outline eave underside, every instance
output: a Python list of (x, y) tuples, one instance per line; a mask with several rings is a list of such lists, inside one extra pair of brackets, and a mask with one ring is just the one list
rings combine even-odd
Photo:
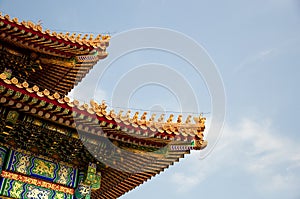
[[(102, 157), (95, 158), (95, 152), (91, 151), (91, 153), (87, 150), (86, 146), (95, 143), (85, 140), (83, 143), (80, 139), (72, 137), (72, 129), (69, 129), (69, 134), (64, 134), (47, 129), (47, 125), (54, 125), (47, 121), (44, 121), (29, 115), (21, 113), (20, 119), (23, 119), (13, 124), (7, 119), (8, 112), (15, 109), (1, 108), (1, 120), (0, 139), (2, 144), (15, 150), (21, 150), (28, 153), (50, 159), (58, 162), (63, 161), (67, 164), (82, 169), (90, 162), (96, 163), (100, 172), (102, 173), (101, 188), (92, 193), (92, 198), (117, 198), (138, 186), (179, 160), (185, 154), (189, 153), (189, 151), (168, 151), (163, 154), (153, 154), (148, 152), (134, 153), (129, 149), (121, 148), (119, 152), (117, 148), (105, 147), (101, 144), (102, 148), (96, 145), (94, 147), (98, 153), (103, 154)], [(109, 141), (112, 146), (114, 140), (104, 140), (104, 142)], [(108, 158), (109, 160), (101, 162), (101, 158)], [(64, 160), (59, 158), (64, 156)], [(89, 150), (94, 149), (88, 147)], [(75, 161), (78, 164), (74, 165)]]
[[(109, 44), (110, 36), (102, 36), (100, 35), (94, 39), (92, 34), (88, 40), (85, 35), (82, 39), (80, 33), (76, 38), (74, 35), (70, 36), (48, 31), (43, 31), (41, 26), (30, 22), (23, 22), (19, 23), (17, 19), (11, 19), (8, 15), (2, 16), (0, 12), (0, 48), (1, 54), (6, 53), (8, 60), (6, 61), (2, 55), (0, 65), (0, 72), (3, 72), (3, 68), (6, 67), (13, 70), (14, 73), (18, 73), (19, 78), (26, 80), (34, 85), (38, 85), (42, 88), (65, 95), (84, 78), (89, 71), (100, 59), (104, 59), (107, 55), (106, 49)], [(8, 66), (13, 63), (15, 67), (9, 68)]]

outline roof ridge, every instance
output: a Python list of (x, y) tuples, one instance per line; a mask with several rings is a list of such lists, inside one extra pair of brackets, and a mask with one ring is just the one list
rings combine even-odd
[(9, 21), (9, 22), (26, 28), (50, 37), (55, 37), (56, 39), (60, 39), (74, 43), (79, 43), (77, 44), (91, 46), (94, 48), (96, 48), (106, 45), (102, 43), (110, 42), (109, 41), (111, 37), (109, 36), (111, 35), (105, 35), (99, 34), (95, 37), (94, 38), (94, 34), (86, 34), (82, 36), (82, 34), (80, 33), (74, 33), (70, 34), (69, 32), (63, 33), (62, 32), (58, 33), (56, 31), (52, 31), (52, 32), (48, 29), (47, 28), (44, 32), (42, 27), (41, 24), (35, 23), (29, 20), (20, 22), (18, 18), (11, 18), (8, 14), (4, 15), (0, 11), (0, 20), (5, 20)]
[[(147, 118), (147, 112), (145, 112), (139, 117), (139, 112), (135, 112), (133, 118), (130, 114), (131, 112), (129, 109), (124, 116), (122, 109), (117, 115), (113, 110), (115, 109), (107, 110), (107, 106), (104, 99), (101, 104), (93, 100), (90, 101), (90, 104), (84, 103), (80, 103), (77, 99), (72, 100), (67, 96), (62, 96), (56, 92), (52, 94), (46, 89), (41, 92), (37, 84), (30, 87), (26, 81), (20, 83), (17, 78), (7, 79), (6, 74), (2, 73), (0, 76), (0, 80), (4, 81), (6, 84), (10, 84), (14, 85), (19, 88), (24, 89), (30, 93), (35, 93), (38, 97), (42, 97), (57, 101), (57, 103), (70, 109), (74, 108), (81, 112), (80, 114), (87, 113), (84, 115), (90, 116), (95, 115), (99, 117), (104, 117), (108, 121), (114, 121), (118, 124), (124, 124), (127, 126), (131, 126), (135, 128), (140, 128), (144, 130), (148, 129), (153, 132), (165, 133), (170, 135), (174, 133), (175, 135), (184, 137), (195, 136), (202, 142), (204, 141), (203, 136), (203, 132), (205, 128), (205, 122), (206, 118), (201, 115), (197, 117), (193, 117), (190, 115), (187, 117), (185, 122), (182, 122), (182, 114), (178, 115), (178, 118), (176, 122), (173, 122), (174, 115), (170, 114), (169, 118), (165, 121), (165, 114), (161, 114), (160, 117), (156, 118), (156, 114), (154, 114), (149, 118)], [(192, 118), (195, 121), (192, 124)]]

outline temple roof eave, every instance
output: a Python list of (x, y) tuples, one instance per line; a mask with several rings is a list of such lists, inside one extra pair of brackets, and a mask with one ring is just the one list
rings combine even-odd
[(104, 51), (109, 44), (110, 36), (106, 35), (99, 35), (94, 38), (93, 34), (89, 35), (84, 35), (73, 33), (74, 34), (66, 33), (60, 33), (52, 32), (49, 30), (44, 30), (40, 24), (36, 24), (30, 21), (23, 21), (21, 22), (16, 18), (11, 19), (9, 15), (3, 16), (0, 11), (0, 27), (1, 31), (0, 38), (5, 39), (15, 44), (20, 45), (24, 48), (48, 54), (55, 55), (67, 56), (74, 55), (81, 55), (95, 52), (96, 51)]
[[(191, 117), (189, 117), (185, 123), (177, 120), (174, 124), (170, 118), (165, 122), (161, 116), (157, 121), (152, 117), (147, 120), (145, 112), (140, 118), (137, 113), (131, 118), (129, 110), (124, 116), (121, 110), (119, 114), (114, 113), (114, 110), (106, 110), (106, 103), (99, 104), (91, 99), (91, 104), (80, 104), (80, 102), (76, 100), (72, 100), (66, 96), (61, 96), (57, 93), (52, 94), (47, 90), (40, 91), (38, 86), (35, 85), (30, 88), (27, 82), (19, 83), (18, 78), (7, 79), (5, 74), (3, 72), (0, 76), (0, 94), (2, 103), (11, 103), (15, 107), (24, 110), (24, 106), (31, 113), (65, 126), (88, 132), (100, 136), (107, 136), (115, 139), (124, 140), (121, 133), (116, 132), (126, 132), (126, 135), (130, 135), (141, 140), (166, 143), (171, 142), (190, 142), (196, 138), (202, 142), (204, 142), (203, 132), (205, 128), (205, 118), (201, 117), (194, 117), (195, 124), (191, 122)], [(6, 97), (10, 101), (6, 102)], [(138, 141), (141, 145), (143, 141)], [(100, 128), (102, 130), (96, 130)]]

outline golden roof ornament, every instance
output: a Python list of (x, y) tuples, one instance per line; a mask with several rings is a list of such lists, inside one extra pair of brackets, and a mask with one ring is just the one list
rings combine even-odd
[(180, 124), (182, 123), (182, 116), (181, 114), (178, 116), (177, 123)]
[(118, 120), (119, 119), (121, 118), (124, 111), (122, 110), (120, 110), (117, 116)]
[(138, 119), (139, 112), (135, 112), (134, 116), (133, 117), (130, 121), (134, 123), (137, 123)]
[(165, 114), (161, 114), (159, 118), (158, 117), (158, 122), (163, 122), (164, 120), (164, 118)]
[(156, 117), (156, 114), (154, 112), (151, 116), (152, 117), (148, 120), (151, 122), (154, 122)]
[(146, 120), (147, 122), (146, 118), (147, 120), (147, 112), (144, 112), (141, 117), (139, 121), (138, 122), (139, 125), (146, 125)]
[(107, 113), (106, 110), (107, 106), (104, 99), (103, 101), (102, 99), (102, 102), (100, 106), (101, 113), (104, 115), (108, 114)]
[(191, 122), (192, 115), (191, 117), (191, 115), (187, 115), (189, 116), (187, 117), (185, 122), (186, 124), (190, 124)]
[(167, 123), (172, 123), (174, 115), (172, 114), (170, 114), (169, 119), (168, 117)]

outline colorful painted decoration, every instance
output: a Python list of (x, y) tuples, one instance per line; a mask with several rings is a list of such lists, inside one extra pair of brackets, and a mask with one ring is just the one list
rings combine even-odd
[(72, 199), (75, 197), (71, 194), (65, 193), (34, 185), (30, 184), (20, 181), (12, 179), (4, 178), (2, 178), (0, 184), (0, 194), (4, 196), (15, 198), (30, 199)]
[(7, 171), (11, 171), (38, 178), (55, 183), (58, 183), (70, 187), (75, 188), (77, 184), (77, 176), (78, 170), (61, 164), (56, 163), (36, 157), (29, 156), (25, 154), (15, 151), (11, 151), (8, 158), (6, 169)]
[(97, 175), (96, 176), (94, 181), (91, 187), (94, 191), (95, 190), (100, 189), (101, 183), (101, 173), (99, 172), (95, 174)]
[(90, 186), (81, 184), (80, 183), (78, 187), (75, 191), (75, 198), (78, 199), (86, 199), (90, 198), (91, 193), (91, 189)]
[(86, 186), (83, 182), (84, 178), (84, 174), (82, 171), (79, 175), (78, 180), (79, 180), (79, 184), (75, 191), (75, 198), (78, 199), (88, 199), (90, 198), (91, 190), (91, 186), (87, 185)]
[(17, 120), (19, 116), (19, 113), (15, 111), (9, 111), (8, 115), (7, 116), (7, 121), (12, 123), (16, 123)]
[(2, 171), (2, 167), (4, 166), (6, 154), (7, 154), (7, 148), (5, 147), (0, 146), (0, 173)]
[(5, 147), (0, 147), (1, 166), (3, 164), (7, 153), (7, 157), (6, 161), (7, 163), (1, 173), (0, 188), (0, 195), (13, 198), (32, 199), (90, 199), (92, 189), (100, 189), (101, 173), (96, 171), (96, 164), (90, 163), (86, 172), (80, 172), (77, 180), (78, 171), (77, 170), (64, 165), (59, 164), (37, 157), (30, 156), (13, 150), (9, 150)]
[(89, 163), (88, 169), (86, 173), (84, 174), (82, 171), (79, 175), (79, 184), (76, 190), (75, 191), (75, 195), (76, 199), (89, 199), (91, 195), (91, 191), (92, 189), (95, 190), (100, 188), (101, 180), (101, 174), (99, 171), (97, 174), (96, 169), (96, 165), (92, 163)]
[(96, 164), (90, 163), (89, 164), (88, 168), (84, 181), (82, 182), (86, 185), (91, 185), (95, 182), (96, 178)]
[(52, 189), (51, 190), (60, 192), (72, 195), (74, 194), (74, 189), (72, 188), (67, 187), (52, 183), (37, 179), (22, 175), (10, 172), (4, 171), (2, 171), (1, 176), (2, 177), (6, 179), (16, 180), (16, 181), (32, 185), (48, 189)]
[(12, 71), (11, 69), (5, 68), (4, 71), (5, 76), (6, 74), (7, 79), (11, 79)]

